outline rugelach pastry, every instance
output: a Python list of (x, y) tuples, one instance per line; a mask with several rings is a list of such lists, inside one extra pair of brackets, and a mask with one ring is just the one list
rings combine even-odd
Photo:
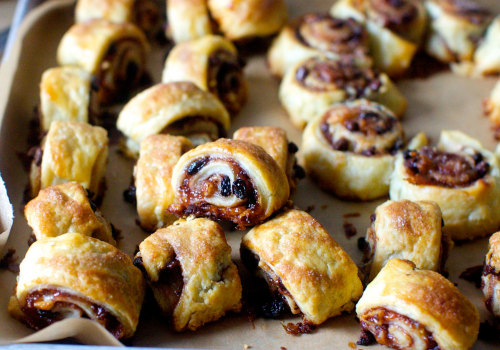
[(286, 133), (282, 128), (269, 126), (253, 126), (251, 127), (243, 127), (235, 131), (233, 135), (233, 139), (249, 142), (257, 145), (263, 148), (276, 162), (285, 173), (287, 177), (290, 188), (290, 194), (295, 191), (298, 181), (305, 176), (302, 168), (297, 164), (297, 160), (295, 155), (299, 148), (292, 142), (289, 142)]
[(105, 187), (105, 174), (108, 152), (108, 140), (107, 131), (103, 128), (85, 123), (68, 121), (64, 122), (54, 121), (50, 126), (48, 133), (42, 141), (41, 147), (36, 152), (31, 165), (30, 176), (31, 198), (36, 197), (40, 190), (51, 186), (73, 181), (77, 182), (90, 192), (90, 200), (102, 199)]
[(118, 116), (117, 127), (126, 137), (124, 146), (126, 154), (132, 157), (137, 158), (139, 152), (140, 144), (147, 136), (160, 133), (184, 136), (190, 139), (194, 145), (199, 145), (225, 136), (230, 124), (230, 116), (222, 104), (214, 95), (199, 88), (192, 82), (173, 82), (171, 83), (157, 84), (143, 91), (130, 100), (124, 107)]
[(359, 65), (365, 67), (371, 66), (372, 60), (368, 53), (369, 45), (368, 35), (362, 25), (351, 19), (334, 18), (327, 14), (306, 14), (294, 22), (284, 27), (278, 36), (273, 42), (268, 53), (268, 62), (272, 74), (279, 77), (284, 76), (289, 69), (310, 57), (321, 55), (337, 60), (347, 59), (355, 62)]
[(59, 45), (57, 53), (57, 60), (60, 65), (78, 66), (96, 77), (99, 88), (98, 99), (100, 103), (107, 104), (120, 99), (136, 85), (137, 85), (145, 70), (146, 58), (149, 48), (146, 37), (138, 27), (131, 23), (116, 23), (103, 19), (96, 19), (74, 24), (64, 35)]
[(390, 199), (395, 200), (407, 199), (412, 201), (427, 200), (437, 202), (442, 212), (445, 225), (443, 231), (454, 240), (469, 240), (488, 235), (498, 230), (500, 226), (500, 216), (496, 214), (500, 211), (500, 173), (498, 159), (493, 153), (487, 150), (476, 140), (458, 131), (442, 131), (438, 147), (427, 146), (427, 141), (423, 135), (417, 136), (415, 140), (411, 141), (407, 150), (397, 156), (394, 172), (391, 179), (390, 188)]
[(500, 283), (499, 279), (500, 273), (500, 232), (497, 232), (491, 236), (489, 240), (489, 249), (485, 259), (485, 262), (481, 281), (481, 287), (484, 297), (486, 308), (493, 314), (495, 318), (500, 318)]
[(208, 35), (199, 39), (179, 44), (174, 47), (166, 59), (162, 77), (162, 83), (185, 81), (194, 82), (198, 87), (215, 95), (221, 101), (232, 116), (237, 114), (246, 102), (247, 98), (247, 86), (243, 72), (244, 63), (239, 57), (235, 46), (228, 40), (223, 37), (214, 35)]
[(298, 64), (287, 71), (281, 83), (279, 93), (280, 101), (290, 117), (293, 124), (299, 128), (304, 128), (307, 123), (324, 112), (335, 103), (351, 100), (365, 98), (383, 104), (400, 118), (406, 110), (407, 101), (387, 75), (368, 68), (359, 67), (353, 61), (341, 61), (329, 59), (325, 57), (312, 57)]
[(77, 233), (67, 233), (58, 237), (41, 239), (32, 244), (20, 265), (20, 271), (14, 293), (9, 302), (8, 310), (11, 315), (37, 331), (65, 318), (88, 318), (99, 323), (118, 339), (130, 338), (136, 331), (145, 291), (145, 284), (140, 270), (133, 265), (131, 260), (127, 255), (108, 243)]
[(194, 147), (188, 138), (182, 136), (162, 135), (150, 135), (141, 142), (140, 154), (137, 163), (134, 168), (134, 181), (138, 214), (141, 227), (148, 231), (152, 232), (159, 228), (169, 225), (178, 219), (176, 216), (168, 212), (168, 207), (173, 203), (174, 197), (174, 192), (171, 183), (173, 168), (183, 154)]
[(163, 314), (170, 318), (175, 331), (194, 330), (209, 322), (216, 321), (230, 311), (240, 312), (242, 288), (236, 265), (231, 261), (231, 247), (227, 244), (223, 229), (216, 223), (206, 218), (191, 218), (187, 220), (179, 220), (169, 227), (158, 230), (143, 241), (139, 246), (139, 251), (135, 258), (134, 263), (141, 268)]
[(48, 237), (56, 237), (69, 232), (75, 232), (96, 238), (116, 246), (116, 242), (113, 236), (113, 229), (109, 222), (105, 219), (93, 203), (89, 200), (87, 191), (79, 184), (75, 182), (69, 182), (64, 184), (48, 187), (40, 191), (37, 197), (27, 203), (24, 209), (24, 214), (27, 220), (28, 224), (33, 230), (34, 239), (37, 240)]
[(356, 306), (356, 312), (361, 324), (363, 331), (372, 333), (380, 344), (396, 349), (449, 349), (464, 350), (471, 349), (477, 338), (479, 329), (479, 313), (475, 306), (449, 281), (437, 272), (417, 269), (413, 263), (407, 260), (391, 259), (372, 282), (368, 285)]
[(362, 99), (334, 105), (324, 113), (310, 122), (303, 133), (302, 148), (305, 169), (319, 186), (341, 198), (363, 200), (369, 200), (388, 195), (390, 178), (396, 153), (404, 148), (404, 132), (401, 124), (391, 111), (379, 104)]
[(484, 99), (483, 103), (484, 113), (489, 119), (495, 129), (500, 128), (500, 81), (498, 81), (494, 87), (488, 98)]
[(289, 198), (290, 190), (286, 174), (271, 156), (259, 146), (244, 141), (225, 139), (218, 140), (199, 146), (183, 155), (175, 166), (172, 175), (172, 185), (175, 195), (175, 199), (169, 210), (176, 215), (185, 217), (191, 215), (233, 222), (240, 229), (255, 225), (263, 221), (286, 204)]
[(48, 131), (52, 121), (60, 121), (95, 122), (97, 118), (98, 111), (97, 90), (92, 81), (92, 75), (86, 71), (77, 67), (65, 66), (63, 67), (50, 68), (43, 73), (40, 84), (40, 103), (38, 107), (38, 112), (40, 123), (40, 128), (42, 132)]
[(305, 325), (318, 325), (330, 318), (352, 310), (356, 302), (362, 293), (363, 288), (358, 275), (358, 268), (348, 255), (315, 219), (305, 212), (299, 210), (291, 209), (266, 222), (255, 227), (243, 237), (240, 250), (242, 261), (247, 268), (258, 277), (264, 279), (267, 284), (269, 291), (259, 290), (259, 293), (269, 293), (269, 301), (287, 309), (293, 314), (302, 316)]
[(366, 240), (368, 247), (364, 259), (369, 265), (369, 280), (373, 280), (389, 259), (396, 258), (412, 261), (418, 269), (429, 270), (440, 272), (444, 272), (444, 267), (449, 251), (453, 244), (450, 238), (442, 232), (443, 221), (440, 208), (435, 202), (427, 201), (420, 201), (412, 202), (407, 200), (395, 201), (390, 200), (378, 206), (371, 218), (372, 223), (366, 234)]

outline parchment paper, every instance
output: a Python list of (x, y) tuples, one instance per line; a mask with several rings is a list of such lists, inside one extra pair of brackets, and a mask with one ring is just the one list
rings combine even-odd
[[(24, 189), (29, 176), (23, 169), (17, 153), (26, 151), (26, 140), (33, 107), (38, 103), (38, 86), (42, 71), (56, 65), (56, 48), (63, 34), (73, 22), (73, 8), (69, 0), (46, 3), (30, 15), (22, 26), (19, 39), (10, 58), (0, 69), (0, 118), (2, 117), (0, 140), (0, 170), (4, 178), (16, 215), (7, 246), (15, 248), (19, 257), (24, 256), (30, 231), (22, 214)], [(352, 313), (328, 320), (313, 334), (296, 337), (285, 333), (279, 320), (257, 320), (252, 324), (245, 315), (230, 315), (217, 322), (208, 324), (197, 331), (178, 334), (173, 333), (164, 320), (149, 310), (143, 310), (135, 338), (126, 341), (125, 345), (182, 348), (204, 348), (241, 349), (248, 345), (255, 349), (350, 349), (358, 339), (360, 328)], [(477, 138), (492, 151), (496, 145), (487, 119), (482, 116), (481, 100), (488, 95), (496, 79), (466, 79), (444, 71), (425, 79), (401, 80), (398, 85), (409, 101), (409, 107), (403, 122), (406, 133), (409, 137), (422, 130), (436, 142), (441, 129), (459, 129)], [(340, 201), (320, 190), (308, 179), (300, 181), (295, 199), (296, 205), (303, 209), (311, 208), (311, 214), (321, 222), (358, 264), (362, 254), (357, 248), (357, 238), (364, 236), (369, 223), (369, 216), (383, 200), (362, 203)], [(284, 127), (290, 139), (300, 146), (301, 133), (292, 126), (278, 100), (278, 82), (270, 77), (264, 56), (257, 56), (250, 59), (245, 71), (249, 85), (249, 102), (233, 122), (230, 134), (239, 127), (247, 125), (272, 125)], [(30, 335), (23, 341), (47, 341), (71, 336), (86, 344), (113, 345), (119, 344), (100, 327), (89, 321), (71, 320), (36, 333), (10, 317), (6, 312), (8, 300), (15, 285), (16, 276), (8, 271), (0, 270), (0, 343), (8, 343)], [(123, 201), (122, 191), (128, 187), (132, 172), (133, 162), (118, 154), (115, 144), (112, 148), (106, 175), (108, 186), (101, 209), (105, 216), (120, 229), (124, 238), (120, 242), (119, 247), (131, 256), (137, 244), (147, 236), (135, 223), (136, 213), (133, 206)], [(465, 268), (482, 263), (487, 249), (487, 238), (454, 247), (447, 263), (449, 279), (457, 284), (459, 289), (473, 301), (480, 311), (482, 320), (488, 317), (478, 288), (457, 277)], [(317, 0), (289, 0), (288, 4), (291, 18), (307, 12), (327, 10), (333, 1)], [(157, 46), (153, 50), (150, 60), (150, 70), (155, 82), (159, 82), (166, 48)], [(227, 238), (233, 249), (233, 258), (238, 261), (239, 244), (243, 232), (227, 232)], [(347, 240), (342, 227), (344, 222), (355, 224), (358, 234)], [(479, 1), (500, 14), (500, 2), (496, 0)], [(497, 349), (500, 345), (478, 342), (474, 349)], [(343, 218), (346, 213), (360, 213), (359, 217)], [(282, 322), (299, 321), (297, 317)], [(374, 346), (369, 349), (377, 349), (382, 347)]]

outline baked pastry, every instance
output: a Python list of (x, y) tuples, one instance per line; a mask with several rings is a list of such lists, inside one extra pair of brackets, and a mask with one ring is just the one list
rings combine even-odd
[(448, 253), (453, 244), (450, 238), (442, 232), (443, 221), (440, 208), (435, 202), (427, 201), (419, 201), (413, 202), (406, 200), (399, 201), (387, 201), (376, 208), (375, 213), (371, 218), (372, 223), (366, 234), (366, 241), (369, 246), (364, 259), (369, 265), (369, 281), (377, 275), (388, 260), (395, 258), (410, 260), (420, 269), (443, 272)]
[(287, 177), (290, 188), (290, 193), (294, 193), (299, 179), (303, 178), (303, 169), (297, 164), (297, 160), (295, 155), (299, 148), (292, 142), (289, 142), (286, 133), (282, 128), (269, 126), (254, 126), (252, 127), (243, 127), (235, 131), (233, 135), (233, 139), (249, 142), (257, 145), (263, 148), (276, 162), (285, 173)]
[(107, 131), (103, 128), (85, 123), (68, 121), (66, 122), (54, 121), (50, 126), (48, 133), (44, 139), (31, 164), (30, 177), (31, 197), (37, 196), (39, 190), (52, 186), (72, 181), (80, 183), (84, 188), (90, 192), (90, 199), (95, 200), (101, 199), (105, 188), (105, 172), (108, 153), (108, 140)]
[(289, 69), (281, 83), (279, 93), (280, 101), (290, 117), (293, 124), (299, 128), (304, 128), (307, 123), (312, 120), (334, 104), (343, 101), (364, 98), (383, 104), (391, 110), (400, 118), (406, 110), (407, 102), (397, 88), (385, 73), (379, 73), (369, 68), (362, 68), (349, 61), (341, 61), (333, 60), (322, 57), (314, 57), (306, 60)]
[(306, 170), (320, 187), (340, 197), (348, 199), (369, 200), (388, 195), (390, 178), (396, 153), (404, 147), (404, 135), (401, 123), (397, 119), (388, 109), (376, 103), (365, 100), (356, 100), (335, 105), (309, 123), (303, 133), (302, 148)]
[(173, 168), (181, 156), (193, 147), (192, 143), (186, 138), (182, 136), (162, 135), (150, 135), (141, 142), (140, 155), (134, 170), (134, 177), (136, 193), (137, 210), (141, 227), (148, 231), (152, 232), (157, 229), (168, 225), (174, 222), (178, 217), (168, 212), (168, 208), (173, 202), (174, 198), (174, 194), (171, 183), (172, 173)]
[(61, 121), (94, 122), (97, 118), (97, 92), (92, 83), (92, 76), (86, 71), (77, 67), (64, 66), (48, 69), (43, 73), (40, 85), (40, 104), (38, 108), (40, 123), (40, 128), (42, 132), (49, 130), (51, 122), (56, 120)]
[(494, 128), (498, 129), (500, 126), (500, 81), (498, 81), (494, 87), (489, 97), (485, 99), (483, 103), (484, 111), (485, 115), (489, 118), (491, 123), (493, 124)]
[(167, 21), (168, 25), (167, 30), (167, 36), (172, 38), (175, 43), (179, 43), (194, 40), (213, 33), (217, 31), (217, 25), (211, 17), (208, 7), (208, 0), (166, 0)]
[(33, 230), (34, 239), (37, 240), (48, 237), (56, 237), (69, 232), (76, 232), (99, 239), (116, 246), (116, 242), (113, 236), (113, 228), (97, 209), (95, 205), (89, 200), (87, 191), (79, 184), (75, 182), (69, 182), (67, 183), (48, 187), (40, 191), (37, 197), (32, 200), (25, 206), (24, 211), (28, 224)]
[(330, 318), (336, 316), (345, 311), (350, 312), (364, 289), (358, 276), (358, 268), (349, 256), (315, 219), (305, 212), (299, 210), (291, 209), (264, 223), (253, 228), (243, 237), (241, 245), (241, 258), (246, 267), (266, 281), (269, 289), (269, 298), (276, 300), (274, 304), (285, 304), (293, 314), (301, 314), (305, 324), (318, 325)]
[(352, 60), (361, 66), (371, 66), (372, 61), (368, 53), (369, 47), (368, 35), (362, 25), (351, 19), (334, 18), (326, 14), (306, 14), (294, 22), (284, 27), (278, 36), (273, 42), (268, 53), (268, 62), (272, 74), (281, 77), (291, 68), (300, 62), (314, 56), (324, 55), (332, 59), (343, 59)]
[(448, 63), (466, 61), (472, 61), (475, 49), (478, 41), (482, 36), (491, 18), (490, 12), (481, 7), (476, 3), (469, 0), (425, 0), (424, 4), (428, 13), (429, 19), (429, 27), (425, 49), (428, 54), (443, 62)]
[(181, 81), (190, 81), (194, 83), (203, 90), (208, 91), (215, 95), (221, 101), (232, 116), (236, 115), (241, 109), (247, 100), (247, 87), (243, 72), (243, 61), (238, 57), (238, 53), (234, 45), (226, 39), (220, 36), (209, 35), (199, 39), (179, 44), (175, 46), (169, 54), (166, 60), (162, 78), (162, 82), (167, 83)]
[(368, 285), (356, 306), (356, 313), (361, 322), (362, 329), (373, 334), (378, 343), (396, 349), (449, 349), (466, 350), (471, 348), (477, 339), (479, 328), (479, 313), (475, 306), (449, 281), (437, 272), (417, 269), (411, 261), (397, 259), (391, 259), (372, 282)]
[(93, 19), (104, 19), (118, 23), (130, 22), (135, 24), (143, 31), (150, 36), (157, 34), (161, 28), (161, 18), (159, 9), (156, 2), (148, 0), (76, 0), (75, 17), (76, 22), (84, 22)]
[(494, 154), (486, 149), (476, 140), (458, 131), (442, 131), (438, 147), (428, 147), (425, 138), (418, 142), (410, 143), (408, 150), (398, 155), (390, 185), (390, 198), (394, 200), (408, 199), (413, 201), (422, 200), (434, 201), (440, 206), (445, 224), (443, 230), (454, 240), (461, 240), (472, 239), (491, 234), (500, 228), (500, 216), (496, 214), (500, 209), (500, 173), (498, 160)]
[(77, 317), (90, 319), (99, 323), (118, 339), (131, 337), (136, 329), (144, 296), (145, 283), (140, 271), (133, 265), (131, 260), (127, 255), (108, 243), (77, 233), (67, 233), (58, 237), (42, 239), (32, 244), (20, 265), (20, 270), (15, 291), (9, 302), (9, 313), (32, 328), (38, 330), (64, 319)]
[(409, 67), (421, 41), (422, 41), (426, 26), (426, 11), (420, 0), (403, 0), (399, 1), (383, 0), (340, 0), (335, 2), (330, 11), (331, 15), (340, 18), (352, 18), (364, 24), (369, 34), (370, 48), (370, 53), (374, 59), (374, 66), (392, 77), (402, 75)]
[(126, 104), (118, 116), (117, 127), (126, 137), (125, 146), (125, 152), (132, 157), (138, 157), (140, 143), (148, 136), (160, 133), (187, 136), (195, 146), (225, 136), (230, 124), (230, 117), (223, 105), (211, 94), (198, 88), (195, 84), (188, 82), (173, 82), (164, 84), (158, 84), (139, 93)]
[(231, 261), (231, 249), (226, 241), (224, 232), (218, 224), (208, 219), (202, 218), (194, 218), (186, 220), (180, 219), (172, 225), (166, 228), (160, 229), (143, 241), (140, 245), (134, 263), (142, 269), (149, 285), (162, 312), (171, 318), (173, 326), (176, 331), (195, 330), (206, 323), (218, 320), (227, 312), (232, 311), (239, 312), (241, 308), (242, 288), (236, 265)]
[(179, 216), (193, 215), (234, 222), (239, 230), (260, 223), (279, 209), (289, 200), (289, 187), (285, 172), (281, 169), (274, 159), (259, 146), (244, 141), (225, 139), (219, 140), (199, 146), (183, 155), (174, 167), (172, 175), (172, 185), (175, 195), (175, 200), (169, 210)]
[(491, 236), (489, 240), (489, 249), (485, 259), (485, 265), (483, 271), (481, 282), (481, 287), (484, 297), (486, 307), (496, 318), (500, 318), (500, 285), (499, 281), (500, 265), (500, 232), (497, 232)]
[(98, 98), (100, 103), (110, 103), (120, 98), (133, 87), (137, 85), (145, 70), (146, 58), (149, 47), (145, 36), (138, 27), (130, 23), (114, 23), (100, 18), (88, 21), (74, 24), (64, 35), (58, 47), (57, 56), (58, 64), (63, 65), (77, 66), (96, 76), (99, 89)]

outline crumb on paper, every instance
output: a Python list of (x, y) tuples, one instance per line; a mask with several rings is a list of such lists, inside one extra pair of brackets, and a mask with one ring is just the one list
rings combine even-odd
[(305, 210), (305, 212), (310, 213), (315, 209), (315, 205), (309, 205)]
[(324, 210), (328, 208), (328, 205), (327, 204), (323, 204), (322, 206), (321, 204), (321, 209)]
[(283, 346), (282, 347), (281, 345), (280, 350), (287, 350), (287, 348)]
[(357, 212), (353, 212), (355, 213), (347, 213), (343, 215), (343, 218), (349, 218), (360, 217), (361, 215), (361, 213)]
[(244, 344), (244, 349), (247, 350), (251, 348), (252, 348), (252, 346), (247, 344)]
[(343, 225), (344, 232), (346, 237), (349, 239), (357, 234), (357, 231), (353, 224), (349, 222), (344, 222)]
[(356, 344), (353, 342), (349, 342), (348, 345), (351, 349), (356, 349)]

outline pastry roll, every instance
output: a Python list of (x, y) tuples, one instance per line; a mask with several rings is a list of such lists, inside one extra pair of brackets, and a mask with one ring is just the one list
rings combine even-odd
[(145, 285), (140, 270), (133, 265), (131, 260), (127, 255), (108, 243), (77, 233), (67, 233), (57, 237), (42, 239), (32, 244), (20, 265), (20, 270), (15, 291), (9, 302), (9, 313), (35, 330), (41, 329), (63, 319), (79, 317), (93, 320), (101, 324), (118, 339), (131, 337), (136, 329), (144, 296)]
[(280, 101), (290, 117), (293, 124), (299, 128), (304, 128), (306, 124), (317, 116), (324, 113), (331, 105), (343, 101), (364, 98), (383, 104), (391, 110), (399, 117), (403, 115), (406, 109), (407, 103), (405, 99), (391, 80), (385, 73), (379, 73), (369, 68), (362, 68), (349, 61), (340, 61), (319, 57), (313, 57), (302, 62), (287, 71), (281, 83), (279, 93)]
[(242, 288), (236, 265), (231, 261), (231, 249), (226, 241), (224, 232), (218, 224), (208, 219), (202, 218), (194, 218), (186, 220), (179, 220), (169, 227), (158, 230), (143, 241), (139, 246), (139, 251), (135, 258), (134, 263), (142, 269), (147, 281), (162, 312), (171, 318), (175, 331), (194, 330), (209, 322), (216, 321), (230, 311), (240, 312), (241, 306)]
[(231, 115), (235, 115), (241, 110), (247, 99), (247, 86), (243, 74), (243, 61), (238, 57), (238, 53), (234, 45), (230, 41), (220, 36), (210, 35), (196, 40), (176, 45), (172, 50), (166, 60), (162, 78), (162, 82), (167, 83), (181, 81), (190, 81), (194, 83), (203, 90), (208, 91), (215, 95), (224, 105)]
[(175, 43), (185, 42), (201, 38), (216, 32), (217, 30), (217, 25), (211, 17), (208, 7), (208, 0), (167, 0), (167, 21), (168, 23), (167, 36), (171, 37)]
[(485, 99), (483, 103), (484, 111), (485, 115), (489, 118), (491, 123), (493, 124), (494, 128), (498, 129), (500, 126), (500, 81), (498, 81), (494, 87), (489, 97)]
[(118, 23), (130, 22), (135, 24), (148, 35), (153, 35), (157, 34), (161, 27), (161, 18), (158, 6), (154, 1), (146, 0), (78, 0), (76, 4), (75, 15), (76, 22), (84, 22), (93, 19), (104, 19)]
[(419, 201), (413, 202), (406, 200), (400, 201), (387, 201), (376, 208), (371, 227), (367, 231), (366, 238), (369, 248), (365, 257), (370, 267), (369, 279), (373, 280), (388, 260), (395, 258), (410, 260), (420, 269), (443, 272), (449, 249), (452, 245), (452, 241), (447, 235), (442, 233), (442, 216), (440, 208), (435, 202), (427, 201)]
[(393, 113), (381, 105), (365, 100), (357, 100), (335, 105), (309, 123), (303, 133), (302, 146), (306, 170), (317, 183), (324, 189), (342, 198), (350, 199), (369, 200), (388, 195), (390, 178), (396, 153), (404, 146), (404, 133), (401, 125)]
[(40, 85), (40, 104), (38, 110), (39, 114), (41, 131), (43, 132), (48, 130), (52, 121), (71, 121), (84, 122), (95, 121), (97, 118), (97, 92), (93, 86), (92, 81), (92, 76), (84, 70), (76, 67), (67, 66), (48, 69), (43, 73)]
[(425, 0), (424, 2), (429, 18), (429, 27), (425, 49), (428, 54), (443, 62), (448, 63), (464, 61), (471, 61), (478, 42), (491, 19), (490, 12), (469, 0)]
[(108, 139), (106, 130), (100, 127), (90, 125), (86, 123), (53, 121), (48, 132), (42, 143), (41, 147), (35, 156), (31, 165), (30, 177), (31, 197), (37, 196), (39, 190), (55, 185), (73, 181), (77, 182), (90, 192), (90, 198), (94, 200), (102, 198), (105, 186), (104, 180), (108, 151)]
[(329, 318), (336, 316), (345, 311), (350, 312), (362, 293), (363, 288), (358, 275), (358, 268), (349, 256), (315, 219), (305, 212), (293, 209), (285, 212), (261, 225), (256, 226), (243, 237), (241, 245), (241, 259), (247, 268), (261, 278), (265, 279), (269, 288), (269, 296), (274, 304), (284, 304), (294, 314), (301, 314), (305, 324), (318, 325), (324, 322)]
[(33, 233), (35, 240), (37, 240), (48, 237), (56, 237), (69, 232), (76, 232), (99, 239), (116, 246), (116, 242), (113, 236), (113, 230), (111, 225), (96, 208), (96, 206), (89, 200), (87, 192), (81, 185), (75, 182), (69, 182), (64, 184), (48, 187), (40, 191), (37, 197), (32, 200), (25, 206), (24, 213), (29, 226), (33, 229)]
[(169, 210), (179, 216), (193, 215), (234, 222), (239, 230), (259, 223), (281, 208), (289, 199), (289, 187), (285, 172), (281, 169), (274, 159), (259, 146), (244, 141), (225, 139), (219, 140), (199, 146), (183, 155), (174, 167), (172, 177), (172, 185), (175, 195), (174, 203)]
[(172, 173), (173, 168), (181, 156), (193, 147), (192, 143), (186, 138), (182, 136), (162, 135), (150, 135), (141, 142), (140, 155), (134, 170), (134, 174), (136, 193), (137, 210), (140, 224), (145, 230), (153, 232), (154, 230), (168, 225), (174, 222), (178, 217), (168, 212), (168, 208), (173, 202), (174, 198), (174, 194), (171, 183)]
[(116, 23), (101, 19), (96, 19), (85, 22), (74, 24), (64, 35), (58, 47), (57, 58), (59, 65), (77, 66), (96, 76), (99, 87), (99, 102), (104, 103), (110, 103), (120, 98), (135, 85), (139, 82), (145, 69), (146, 55), (149, 49), (145, 36), (138, 27), (130, 23)]
[(303, 170), (297, 163), (295, 154), (298, 150), (297, 146), (293, 143), (288, 141), (286, 133), (283, 129), (278, 127), (265, 126), (263, 127), (256, 126), (252, 127), (244, 127), (239, 129), (234, 133), (233, 138), (237, 140), (241, 140), (255, 144), (263, 148), (276, 162), (285, 173), (287, 176), (291, 194), (295, 189), (299, 179), (303, 177)]
[(482, 276), (481, 288), (484, 295), (486, 308), (497, 318), (500, 318), (500, 285), (499, 281), (500, 269), (500, 232), (497, 232), (491, 236), (489, 240), (489, 249), (485, 259), (485, 264)]
[(172, 82), (174, 83), (158, 84), (138, 94), (127, 103), (118, 116), (117, 127), (126, 137), (125, 146), (127, 155), (137, 158), (140, 144), (147, 136), (160, 133), (185, 136), (190, 139), (193, 144), (197, 145), (215, 140), (221, 137), (225, 136), (230, 124), (230, 117), (223, 105), (211, 94), (200, 89), (194, 84), (190, 82)]
[(363, 330), (372, 333), (380, 344), (396, 349), (449, 349), (466, 350), (471, 348), (477, 339), (479, 328), (479, 313), (475, 306), (449, 281), (437, 272), (417, 269), (413, 263), (407, 260), (391, 259), (372, 282), (367, 286), (361, 298), (356, 306), (356, 312)]
[(303, 16), (294, 23), (285, 26), (271, 46), (268, 55), (269, 66), (272, 74), (281, 77), (291, 68), (300, 62), (313, 56), (324, 55), (333, 59), (346, 59), (355, 61), (359, 66), (371, 66), (372, 62), (368, 54), (369, 42), (367, 33), (361, 24), (352, 19), (333, 18), (327, 14), (308, 14)]
[(390, 189), (390, 198), (394, 200), (408, 199), (413, 201), (422, 200), (428, 200), (435, 201), (441, 209), (445, 225), (443, 229), (453, 240), (461, 240), (472, 239), (494, 233), (500, 226), (500, 216), (496, 214), (500, 211), (500, 173), (498, 160), (493, 153), (487, 150), (476, 140), (458, 131), (442, 131), (438, 147), (426, 147), (426, 139), (418, 143), (413, 141), (406, 151), (398, 155), (395, 164), (395, 169), (391, 178)]

